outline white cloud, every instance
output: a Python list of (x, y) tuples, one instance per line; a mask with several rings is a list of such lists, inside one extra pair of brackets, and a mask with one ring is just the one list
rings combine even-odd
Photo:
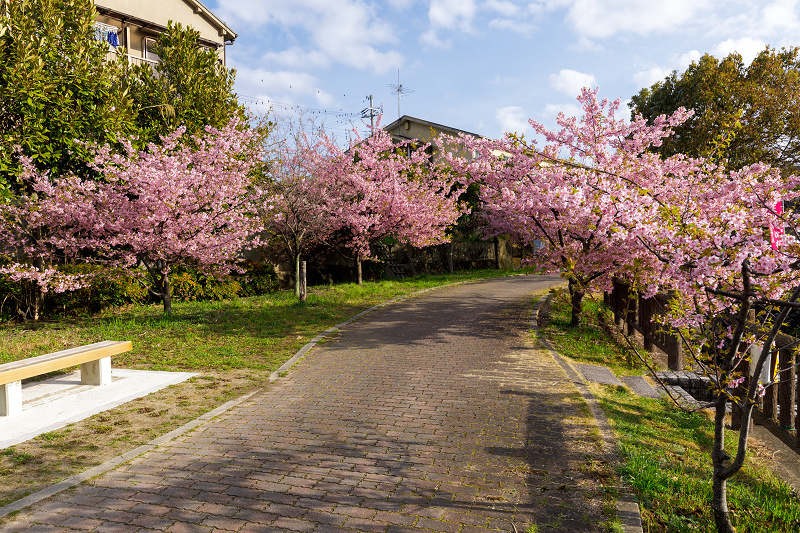
[(521, 9), (515, 4), (507, 0), (487, 0), (483, 6), (485, 9), (496, 12), (505, 17), (514, 17), (518, 15)]
[(567, 118), (572, 117), (580, 118), (584, 115), (584, 111), (582, 107), (576, 104), (547, 104), (544, 111), (544, 116), (555, 118), (559, 113), (563, 113)]
[(477, 9), (477, 7), (474, 0), (431, 0), (428, 16), (432, 27), (439, 28), (453, 29), (458, 28), (464, 31), (471, 31), (471, 25)]
[(655, 65), (635, 73), (631, 76), (631, 80), (639, 87), (649, 87), (658, 82), (663, 80), (674, 71), (682, 72), (688, 68), (692, 62), (698, 61), (702, 54), (697, 50), (692, 50), (675, 57), (668, 65)]
[(762, 14), (762, 23), (759, 28), (773, 34), (779, 31), (796, 31), (800, 25), (798, 21), (798, 0), (778, 0), (764, 7)]
[(635, 73), (631, 77), (632, 81), (639, 87), (649, 87), (658, 82), (663, 80), (672, 73), (672, 69), (660, 66), (653, 66), (649, 68)]
[(395, 9), (399, 11), (403, 10), (407, 10), (414, 6), (415, 0), (387, 0), (390, 5)]
[(306, 58), (311, 60), (310, 66), (330, 65), (337, 63), (360, 69), (370, 70), (379, 75), (402, 65), (403, 55), (397, 50), (383, 50), (386, 46), (396, 43), (396, 31), (390, 23), (382, 19), (375, 8), (359, 0), (339, 0), (332, 2), (325, 0), (296, 0), (289, 2), (282, 0), (224, 0), (215, 11), (219, 17), (249, 31), (273, 32), (280, 36), (284, 32), (292, 43), (307, 39), (309, 48), (303, 50), (291, 45), (287, 50), (272, 52), (269, 58), (285, 65), (294, 65)]
[(434, 29), (430, 29), (421, 35), (419, 39), (422, 44), (435, 48), (439, 48), (443, 49), (451, 47), (452, 43), (448, 38), (444, 40), (440, 39), (437, 33)]
[(522, 35), (530, 35), (536, 27), (534, 24), (522, 20), (512, 19), (494, 19), (489, 22), (489, 27), (502, 30), (509, 30)]
[(509, 106), (496, 109), (495, 118), (502, 132), (515, 133), (525, 133), (530, 127), (527, 114), (523, 108), (518, 106)]
[(550, 84), (554, 89), (567, 95), (575, 97), (579, 95), (583, 87), (595, 88), (597, 85), (597, 81), (594, 75), (580, 72), (569, 69), (563, 69), (557, 74), (551, 74), (549, 78)]
[(680, 28), (697, 20), (699, 15), (715, 5), (711, 0), (672, 0), (668, 2), (655, 2), (651, 0), (540, 0), (529, 3), (528, 11), (541, 16), (562, 10), (566, 11), (565, 20), (570, 23), (580, 39), (605, 39), (620, 34), (647, 35), (666, 32)]
[(326, 67), (330, 65), (331, 58), (322, 52), (317, 50), (308, 51), (298, 47), (294, 47), (278, 52), (268, 52), (261, 56), (261, 62), (270, 65), (274, 64), (290, 68), (301, 68), (313, 66), (316, 67)]
[(747, 37), (737, 39), (728, 39), (714, 46), (712, 53), (717, 59), (721, 59), (729, 55), (734, 52), (738, 52), (742, 57), (744, 63), (748, 64), (761, 52), (765, 49), (766, 43), (758, 39)]
[(477, 10), (475, 0), (431, 0), (429, 8), (428, 15), (430, 25), (429, 29), (420, 36), (420, 41), (429, 46), (440, 48), (449, 48), (451, 44), (450, 39), (443, 39), (439, 37), (439, 32), (457, 30), (467, 33), (472, 33), (472, 23)]
[(679, 56), (677, 64), (677, 68), (681, 69), (685, 69), (689, 67), (692, 62), (698, 62), (702, 55), (699, 50), (691, 50), (691, 51), (684, 53)]
[[(320, 88), (318, 79), (310, 74), (287, 71), (273, 71), (243, 67), (239, 67), (236, 78), (238, 93), (257, 98), (259, 109), (268, 107), (270, 102), (276, 101), (286, 104), (292, 104), (309, 96), (313, 97), (317, 104), (322, 107), (334, 105), (334, 97)], [(245, 105), (253, 102), (244, 101)]]

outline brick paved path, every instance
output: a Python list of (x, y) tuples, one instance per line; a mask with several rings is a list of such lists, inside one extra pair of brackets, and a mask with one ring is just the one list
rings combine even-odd
[(295, 368), (273, 386), (198, 429), (92, 481), (42, 503), (1, 527), (1, 531), (264, 531), (439, 531), (443, 532), (522, 531), (533, 523), (542, 531), (601, 531), (600, 494), (585, 465), (597, 448), (597, 432), (592, 432), (576, 390), (547, 352), (533, 349), (527, 333), (531, 294), (558, 282), (558, 278), (526, 276), (486, 281), (437, 290), (396, 303), (368, 315), (311, 351)]

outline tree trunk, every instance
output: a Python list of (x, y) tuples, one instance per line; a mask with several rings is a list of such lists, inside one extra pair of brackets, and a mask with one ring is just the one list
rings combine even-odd
[[(724, 461), (729, 458), (724, 449), (724, 442), (725, 420), (727, 397), (721, 392), (717, 398), (715, 408), (714, 433), (714, 440), (712, 452), (713, 478), (712, 508), (718, 533), (735, 533), (730, 518), (727, 500), (727, 489), (726, 485), (727, 479), (721, 475), (725, 468)], [(748, 420), (743, 421), (746, 425)]]
[(500, 259), (500, 253), (499, 238), (495, 237), (493, 240), (494, 247), (494, 251), (495, 269), (499, 270), (501, 268)]
[(165, 316), (172, 317), (171, 295), (171, 291), (170, 287), (168, 274), (162, 272), (161, 291), (161, 295), (163, 302)]
[(361, 286), (363, 285), (362, 259), (360, 255), (357, 255), (356, 259), (357, 281), (358, 285)]
[(300, 296), (300, 255), (298, 252), (295, 256), (295, 287), (294, 285), (295, 292), (295, 296), (299, 298)]
[[(32, 281), (33, 299), (33, 304), (32, 315), (34, 322), (38, 322), (43, 304), (44, 298), (44, 292), (37, 281)], [(43, 272), (45, 268), (44, 260), (42, 258), (37, 256), (34, 260), (34, 266), (39, 272)], [(41, 228), (38, 233), (41, 239)]]
[(306, 271), (306, 261), (301, 261), (299, 267), (299, 300), (305, 303), (307, 294)]
[(573, 279), (569, 279), (569, 288), (571, 304), (571, 316), (570, 327), (580, 327), (582, 307), (582, 299), (585, 293), (577, 288), (577, 282)]
[(452, 241), (447, 243), (446, 253), (447, 257), (447, 264), (449, 274), (454, 272), (453, 249), (453, 245)]
[(34, 322), (38, 322), (43, 304), (44, 294), (41, 288), (38, 283), (32, 281), (34, 295), (33, 302), (32, 317)]

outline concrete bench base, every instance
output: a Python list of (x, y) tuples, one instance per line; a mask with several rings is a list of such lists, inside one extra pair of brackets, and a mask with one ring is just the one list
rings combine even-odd
[(0, 386), (0, 416), (12, 416), (20, 414), (22, 411), (22, 392), (21, 381), (16, 381), (11, 383), (5, 384)]
[(22, 380), (80, 364), (81, 383), (85, 385), (102, 386), (111, 384), (111, 355), (128, 351), (133, 347), (130, 342), (104, 341), (97, 343), (0, 365), (0, 416), (14, 416), (22, 413)]
[[(103, 386), (111, 384), (111, 357), (110, 356), (80, 364), (81, 383), (85, 385)], [(21, 381), (15, 381), (0, 386), (0, 416), (13, 416), (22, 413), (22, 392)]]

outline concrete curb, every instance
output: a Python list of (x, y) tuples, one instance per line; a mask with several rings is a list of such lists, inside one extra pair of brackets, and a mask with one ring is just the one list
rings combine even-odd
[[(145, 444), (92, 468), (15, 501), (0, 508), (0, 519), (75, 486), (85, 481), (108, 471), (186, 433), (234, 407), (262, 391), (262, 389), (257, 389), (240, 397), (225, 403), (189, 422)], [(271, 383), (297, 363), (304, 355), (326, 337), (369, 313), (392, 303), (437, 289), (484, 281), (492, 278), (479, 278), (475, 279), (435, 286), (399, 296), (376, 305), (359, 313), (351, 318), (324, 331), (307, 343), (268, 378)], [(504, 277), (519, 276), (528, 274), (512, 274)]]
[[(573, 383), (577, 388), (589, 407), (591, 412), (597, 423), (603, 444), (603, 449), (609, 462), (618, 462), (617, 443), (613, 431), (607, 418), (586, 383), (573, 366), (558, 353), (546, 339), (539, 334), (539, 313), (543, 304), (553, 297), (549, 295), (537, 301), (532, 310), (531, 323), (531, 328), (537, 335), (538, 339), (562, 368)], [(617, 516), (625, 533), (643, 533), (640, 508), (632, 494), (623, 492), (617, 502)]]

